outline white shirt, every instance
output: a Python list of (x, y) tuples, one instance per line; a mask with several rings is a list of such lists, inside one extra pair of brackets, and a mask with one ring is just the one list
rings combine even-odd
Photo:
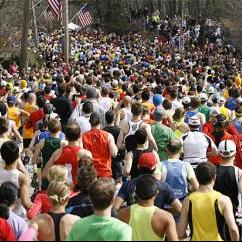
[(186, 134), (182, 136), (183, 147), (184, 153), (184, 161), (193, 164), (195, 169), (198, 164), (198, 163), (207, 162), (207, 151), (210, 146), (213, 149), (217, 149), (215, 144), (210, 137), (203, 133), (201, 132), (195, 131), (193, 132), (189, 132)]

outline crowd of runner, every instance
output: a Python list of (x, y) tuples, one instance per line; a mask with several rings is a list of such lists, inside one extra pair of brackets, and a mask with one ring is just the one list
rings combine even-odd
[(50, 34), (44, 32), (40, 33), (38, 52), (43, 61), (43, 68), (32, 66), (21, 72), (15, 62), (7, 68), (0, 67), (0, 218), (0, 240), (17, 240), (22, 241), (37, 240), (64, 241), (105, 240), (150, 241), (188, 239), (195, 240), (239, 240), (242, 188), (242, 75), (242, 60), (233, 46), (225, 42), (220, 31), (215, 32), (208, 36), (203, 46), (198, 45), (201, 27), (191, 20), (183, 21), (181, 27), (177, 19), (158, 20), (157, 26), (159, 37), (144, 38), (138, 34), (128, 34), (121, 36), (106, 34), (99, 30), (71, 33), (71, 58), (69, 64), (65, 64), (62, 54), (63, 35), (61, 31), (54, 31)]

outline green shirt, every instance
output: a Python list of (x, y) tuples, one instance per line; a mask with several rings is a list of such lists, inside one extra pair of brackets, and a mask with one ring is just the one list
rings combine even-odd
[(132, 237), (132, 230), (130, 226), (114, 218), (110, 217), (102, 217), (94, 215), (81, 219), (75, 223), (71, 230), (67, 239), (67, 241), (131, 241)]
[(166, 126), (162, 124), (155, 123), (151, 128), (152, 129), (152, 133), (157, 145), (158, 149), (158, 153), (160, 160), (160, 161), (167, 160), (168, 158), (167, 149), (167, 145), (168, 145), (170, 141), (174, 139), (174, 135), (172, 130)]
[(198, 111), (203, 114), (204, 114), (206, 118), (206, 122), (208, 122), (210, 118), (211, 108), (206, 105), (201, 105)]

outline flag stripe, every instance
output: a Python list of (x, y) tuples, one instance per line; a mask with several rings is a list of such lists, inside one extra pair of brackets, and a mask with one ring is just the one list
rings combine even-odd
[(86, 11), (80, 10), (77, 15), (78, 18), (82, 27), (85, 27), (90, 25), (94, 22), (93, 21), (92, 17), (89, 11)]
[(48, 3), (51, 8), (56, 16), (57, 16), (60, 21), (62, 18), (62, 5), (61, 0), (47, 0)]

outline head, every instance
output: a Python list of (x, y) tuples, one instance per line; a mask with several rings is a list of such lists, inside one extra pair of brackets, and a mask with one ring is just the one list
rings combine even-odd
[(180, 156), (182, 151), (183, 146), (180, 140), (176, 139), (175, 140), (171, 140), (167, 146), (167, 149), (169, 157)]
[(204, 162), (204, 163), (199, 164), (196, 170), (196, 174), (197, 178), (198, 181), (200, 186), (204, 186), (212, 184), (213, 186), (216, 178), (216, 168), (213, 164), (208, 162)]
[(68, 171), (66, 167), (64, 166), (59, 165), (55, 165), (51, 167), (48, 171), (48, 180), (49, 182), (54, 181), (65, 182), (68, 176)]
[(154, 103), (155, 107), (159, 107), (158, 106), (162, 105), (163, 98), (162, 97), (160, 94), (156, 94), (153, 98), (153, 105)]
[(60, 96), (64, 96), (66, 92), (66, 88), (65, 85), (60, 85), (58, 88), (58, 93)]
[(156, 179), (154, 176), (147, 174), (141, 176), (137, 179), (136, 188), (136, 194), (138, 198), (140, 201), (155, 200), (156, 197), (158, 193), (158, 184)]
[(143, 108), (142, 104), (138, 103), (133, 103), (131, 107), (131, 111), (133, 115), (133, 116), (137, 117), (141, 116), (143, 112)]
[(9, 215), (9, 209), (10, 207), (14, 207), (16, 200), (17, 202), (18, 196), (18, 190), (19, 190), (13, 183), (7, 182), (5, 183), (3, 183), (0, 188), (0, 217), (3, 218), (8, 219)]
[(4, 135), (8, 130), (9, 128), (9, 122), (6, 118), (2, 117), (0, 117), (0, 136)]
[(6, 141), (2, 146), (0, 151), (1, 153), (2, 158), (4, 161), (6, 165), (11, 165), (15, 163), (17, 164), (18, 158), (19, 160), (19, 156), (20, 150), (18, 144), (14, 141)]
[(173, 116), (173, 120), (175, 121), (179, 121), (183, 118), (184, 118), (185, 113), (185, 109), (183, 108), (177, 108), (175, 111), (174, 115)]
[(0, 102), (0, 112), (1, 116), (5, 116), (7, 113), (7, 107), (5, 103), (1, 101)]
[(79, 166), (77, 177), (77, 184), (76, 189), (79, 191), (86, 193), (88, 193), (88, 189), (90, 185), (97, 177), (97, 173), (95, 168), (94, 167), (93, 162), (91, 158), (87, 156), (83, 156), (79, 161), (78, 168)]
[(92, 182), (89, 188), (89, 195), (91, 200), (93, 204), (94, 210), (99, 211), (103, 211), (107, 209), (112, 207), (114, 201), (115, 191), (115, 183), (113, 179), (105, 177), (106, 178), (100, 178)]
[(68, 202), (69, 198), (70, 189), (69, 188), (63, 181), (51, 181), (49, 184), (47, 191), (48, 193), (49, 198), (53, 206), (66, 206)]
[(155, 122), (162, 122), (165, 117), (165, 113), (164, 109), (160, 108), (157, 108), (154, 112), (153, 114)]
[(61, 124), (59, 120), (57, 119), (50, 119), (48, 123), (48, 131), (52, 134), (57, 134), (60, 130), (61, 132)]
[(7, 102), (8, 106), (11, 107), (15, 106), (17, 101), (17, 99), (14, 95), (10, 95), (9, 97), (8, 95)]
[(222, 160), (226, 162), (227, 161), (232, 161), (230, 160), (234, 161), (236, 154), (236, 145), (233, 141), (229, 140), (225, 140), (220, 143), (218, 148), (219, 150), (220, 158), (221, 156)]
[(65, 133), (67, 141), (78, 141), (80, 139), (81, 131), (80, 126), (76, 123), (71, 123), (67, 125), (66, 130), (66, 135)]
[(194, 116), (190, 118), (188, 124), (191, 131), (199, 131), (201, 126), (201, 122), (199, 117), (198, 116)]
[(138, 130), (135, 132), (135, 140), (138, 146), (139, 145), (145, 145), (148, 141), (148, 135), (146, 129), (142, 128)]
[(144, 90), (141, 94), (142, 100), (145, 102), (149, 101), (150, 97), (150, 92), (148, 90)]
[(101, 124), (101, 118), (99, 113), (97, 112), (93, 112), (90, 117), (90, 120), (89, 121), (92, 127), (95, 128), (100, 126)]
[(132, 101), (130, 96), (125, 96), (123, 100), (123, 103), (125, 107), (130, 107), (131, 103), (131, 101)]
[(172, 108), (172, 102), (167, 99), (165, 99), (162, 104), (163, 108), (166, 110), (171, 110)]
[(28, 103), (33, 104), (37, 103), (36, 102), (36, 95), (33, 93), (29, 93), (28, 96), (28, 100), (27, 98)]
[(193, 97), (191, 100), (191, 107), (192, 109), (196, 109), (200, 107), (201, 103), (201, 102), (200, 98), (196, 97)]
[(110, 125), (114, 123), (115, 117), (115, 112), (111, 110), (109, 111), (107, 111), (105, 115), (105, 119), (107, 124)]
[(214, 130), (217, 132), (223, 132), (225, 129), (227, 125), (227, 123), (226, 116), (222, 114), (220, 114), (216, 116), (216, 120), (213, 123)]
[(156, 171), (157, 162), (157, 158), (155, 154), (151, 151), (151, 152), (144, 153), (140, 155), (138, 162), (138, 167), (139, 173), (140, 175), (147, 174), (154, 175), (155, 169)]
[(105, 87), (103, 88), (102, 89), (101, 93), (102, 97), (108, 97), (109, 93), (109, 89)]
[(93, 88), (88, 88), (86, 91), (86, 95), (87, 99), (96, 99), (97, 97), (97, 90), (96, 89), (92, 87)]
[(94, 110), (92, 102), (88, 101), (87, 101), (85, 102), (84, 103), (82, 109), (83, 113), (87, 115), (90, 115)]
[(242, 105), (238, 105), (235, 110), (236, 119), (237, 118), (239, 118), (237, 119), (242, 118)]
[(46, 100), (44, 96), (43, 95), (39, 95), (41, 96), (38, 96), (37, 101), (37, 105), (40, 109), (44, 108), (45, 104), (46, 104)]

